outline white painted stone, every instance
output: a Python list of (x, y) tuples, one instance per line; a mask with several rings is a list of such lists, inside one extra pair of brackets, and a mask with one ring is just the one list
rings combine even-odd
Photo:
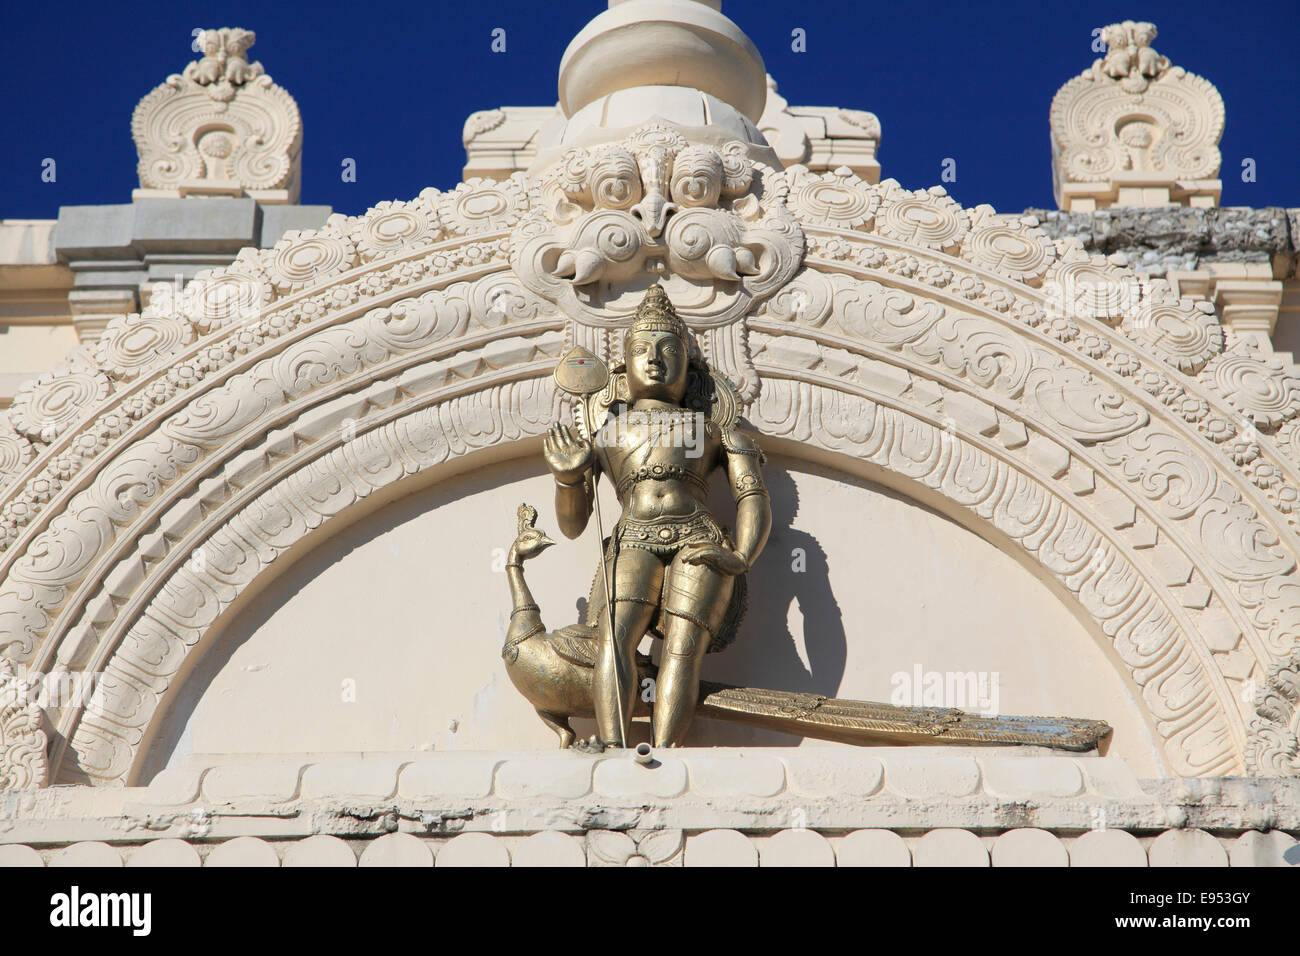
[(221, 844), (213, 848), (206, 858), (204, 865), (208, 867), (280, 867), (280, 861), (273, 847), (265, 841), (254, 837), (240, 837)]
[(401, 771), (397, 792), (402, 796), (419, 799), (460, 798), (484, 797), (491, 793), (495, 771), (500, 762), (497, 758), (483, 755), (437, 754), (434, 758), (412, 762)]
[(927, 755), (909, 756), (901, 755), (887, 759), (885, 769), (885, 781), (887, 788), (903, 797), (914, 799), (937, 799), (970, 795), (978, 789), (980, 784), (980, 771), (976, 761), (968, 757), (939, 757)]
[(197, 799), (200, 792), (201, 771), (184, 768), (166, 768), (156, 775), (144, 792), (141, 802), (155, 806), (175, 806), (188, 805)]
[(359, 867), (433, 867), (433, 855), (426, 843), (411, 834), (398, 832), (387, 834), (371, 842), (362, 853), (359, 860)]
[(275, 802), (291, 800), (297, 793), (301, 768), (295, 763), (224, 765), (210, 768), (203, 778), (203, 796), (216, 803), (249, 798), (259, 798)]
[(1229, 852), (1229, 864), (1234, 867), (1300, 867), (1300, 842), (1283, 831), (1274, 830), (1268, 832), (1252, 831), (1242, 834), (1235, 842)]
[(1013, 800), (1024, 800), (1047, 797), (1074, 796), (1083, 790), (1083, 776), (1073, 760), (1054, 756), (1039, 757), (985, 757), (980, 760), (984, 790), (991, 795)]
[(1186, 866), (1223, 867), (1228, 865), (1228, 857), (1219, 841), (1209, 833), (1198, 829), (1183, 830), (1168, 830), (1158, 836), (1151, 844), (1148, 851), (1150, 866), (1155, 867)]
[(783, 756), (788, 788), (792, 793), (812, 797), (837, 796), (870, 796), (880, 788), (883, 777), (883, 766), (877, 758), (857, 754), (853, 751), (836, 751), (833, 755), (821, 756), (799, 750)]
[(0, 845), (0, 868), (33, 867), (41, 867), (45, 865), (39, 853), (31, 847), (21, 844)]
[(511, 866), (516, 867), (586, 867), (587, 861), (580, 839), (558, 831), (543, 831), (530, 835), (518, 845), (511, 856)]
[(126, 867), (200, 867), (202, 862), (196, 848), (181, 839), (167, 838), (149, 842), (131, 852), (126, 862)]
[(839, 843), (836, 849), (837, 866), (842, 867), (908, 867), (912, 865), (911, 853), (905, 840), (892, 831), (880, 829), (864, 829), (847, 834)]
[(1127, 763), (1122, 760), (1106, 759), (1090, 757), (1077, 759), (1076, 763), (1085, 776), (1087, 792), (1108, 799), (1148, 802), (1152, 798), (1143, 791), (1137, 778)]
[(991, 855), (993, 867), (1066, 867), (1070, 865), (1069, 855), (1060, 841), (1054, 834), (1040, 828), (1019, 828), (1005, 832), (995, 840)]
[(760, 844), (760, 867), (834, 867), (836, 863), (835, 853), (825, 837), (813, 830), (791, 830), (780, 831)]
[(687, 786), (687, 772), (685, 762), (674, 758), (658, 759), (650, 766), (639, 765), (630, 757), (619, 757), (602, 760), (597, 764), (594, 774), (594, 789), (599, 795), (620, 799), (659, 798), (663, 799), (677, 797), (685, 791)]
[(1146, 850), (1133, 835), (1123, 830), (1107, 829), (1090, 831), (1079, 836), (1069, 848), (1070, 863), (1071, 867), (1147, 867), (1148, 863)]
[(395, 793), (401, 764), (390, 761), (358, 761), (314, 764), (304, 771), (301, 782), (301, 791), (304, 798), (321, 797), (348, 797), (366, 799), (386, 799)]
[(587, 856), (590, 865), (594, 867), (605, 866), (626, 866), (633, 857), (638, 856), (638, 848), (635, 840), (626, 832), (602, 829), (588, 831), (586, 836)]
[(540, 761), (508, 760), (498, 768), (496, 776), (496, 791), (504, 797), (525, 799), (547, 797), (563, 799), (572, 799), (584, 796), (591, 791), (594, 760), (576, 753), (561, 755), (562, 759)]
[(59, 851), (50, 858), (48, 867), (101, 867), (106, 868), (121, 867), (123, 864), (121, 855), (118, 850), (105, 843), (96, 841), (87, 841), (73, 844)]
[(335, 836), (324, 834), (317, 834), (295, 843), (287, 848), (282, 863), (283, 867), (338, 867), (349, 868), (357, 866), (357, 857), (351, 847), (343, 840)]
[(455, 837), (439, 848), (435, 860), (435, 865), (439, 867), (510, 867), (510, 854), (503, 841), (490, 834), (484, 833), (464, 833)]
[(691, 791), (704, 796), (719, 798), (753, 796), (764, 797), (773, 796), (781, 792), (785, 784), (785, 772), (783, 764), (777, 759), (745, 752), (732, 753), (725, 756), (708, 756), (696, 750), (685, 758), (689, 769)]
[(736, 830), (720, 829), (708, 831), (689, 837), (686, 843), (684, 865), (690, 867), (758, 867), (758, 852), (748, 837)]
[(979, 837), (967, 830), (942, 828), (930, 831), (920, 838), (913, 847), (913, 859), (915, 867), (986, 867), (990, 865), (988, 853)]

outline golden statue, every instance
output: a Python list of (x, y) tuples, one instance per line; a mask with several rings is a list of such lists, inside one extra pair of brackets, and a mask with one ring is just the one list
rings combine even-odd
[[(733, 386), (689, 352), (689, 333), (661, 287), (652, 284), (624, 337), (624, 362), (611, 370), (585, 349), (576, 349), (561, 360), (555, 378), (562, 389), (578, 397), (575, 429), (556, 423), (544, 439), (544, 455), (556, 484), (555, 505), (560, 528), (571, 539), (582, 534), (593, 514), (602, 526), (595, 484), (603, 473), (612, 483), (623, 512), (605, 541), (585, 623), (547, 633), (523, 576), (523, 562), (556, 543), (535, 527), (536, 509), (520, 505), (517, 537), (506, 565), (514, 606), (503, 652), (509, 676), (567, 748), (576, 742), (568, 718), (595, 716), (598, 734), (581, 745), (594, 750), (627, 746), (632, 718), (650, 711), (654, 746), (680, 747), (696, 713), (802, 735), (856, 743), (939, 742), (980, 744), (1036, 743), (1076, 750), (1092, 748), (1110, 731), (1103, 722), (1048, 718), (974, 716), (955, 710), (836, 700), (815, 695), (701, 684), (700, 669), (705, 653), (726, 647), (734, 637), (745, 607), (745, 574), (760, 555), (771, 528), (771, 511), (761, 469), (765, 460), (753, 435), (739, 427), (739, 403)], [(710, 476), (723, 469), (736, 504), (734, 536), (710, 510), (706, 502)], [(647, 633), (664, 642), (658, 669), (636, 650)], [(646, 677), (654, 679), (653, 707), (647, 708), (639, 691)]]

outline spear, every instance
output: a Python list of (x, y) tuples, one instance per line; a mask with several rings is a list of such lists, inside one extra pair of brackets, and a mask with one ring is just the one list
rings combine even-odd
[[(589, 397), (605, 388), (609, 380), (609, 369), (601, 359), (583, 347), (575, 347), (561, 358), (553, 373), (556, 384), (563, 392), (577, 397), (575, 415), (589, 440), (593, 442), (594, 455), (595, 424), (590, 418)], [(608, 622), (607, 637), (611, 659), (614, 663), (615, 690), (619, 723), (617, 744), (624, 747), (625, 717), (622, 665), (614, 639), (614, 610), (604, 542), (603, 522), (593, 460), (592, 491), (601, 563), (601, 579), (603, 584)]]

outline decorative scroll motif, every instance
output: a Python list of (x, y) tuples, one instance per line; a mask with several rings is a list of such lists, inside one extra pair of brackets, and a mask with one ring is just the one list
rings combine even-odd
[(781, 200), (780, 175), (748, 158), (745, 144), (734, 142), (721, 147), (688, 144), (675, 129), (653, 124), (639, 129), (620, 144), (569, 150), (540, 184), (541, 206), (512, 232), (511, 263), (527, 288), (585, 325), (609, 328), (624, 325), (651, 282), (660, 281), (692, 329), (718, 328), (740, 319), (753, 305), (783, 286), (800, 266), (804, 246), (803, 233)]
[(260, 63), (249, 63), (245, 55), (256, 39), (253, 32), (235, 28), (202, 31), (197, 39), (204, 58), (188, 65), (180, 75), (173, 75), (139, 102), (133, 116), (132, 131), (139, 155), (138, 169), (141, 187), (195, 194), (285, 191), (281, 201), (297, 199), (301, 143), (301, 122), (295, 100), (265, 74)]
[(47, 738), (42, 726), (41, 709), (33, 698), (32, 689), (29, 683), (16, 675), (13, 664), (0, 657), (0, 791), (45, 787), (48, 782)]
[(1069, 209), (1072, 184), (1086, 184), (1089, 188), (1078, 192), (1113, 200), (1117, 185), (1130, 183), (1140, 187), (1159, 184), (1193, 194), (1205, 194), (1217, 205), (1218, 185), (1205, 182), (1218, 176), (1221, 160), (1218, 144), (1223, 132), (1225, 113), (1221, 98), (1212, 83), (1171, 64), (1150, 46), (1157, 32), (1151, 23), (1126, 21), (1106, 27), (1102, 34), (1109, 47), (1108, 54), (1061, 88), (1053, 100), (1050, 119), (1057, 202)]
[(1252, 734), (1246, 757), (1247, 769), (1252, 774), (1264, 776), (1300, 776), (1300, 649), (1289, 660), (1272, 668), (1257, 697), (1256, 715), (1252, 725)]

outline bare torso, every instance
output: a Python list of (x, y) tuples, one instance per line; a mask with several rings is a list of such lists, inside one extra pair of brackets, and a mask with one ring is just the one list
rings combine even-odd
[(722, 447), (717, 426), (703, 416), (680, 409), (621, 410), (617, 416), (612, 415), (596, 436), (595, 446), (600, 467), (612, 481), (626, 517), (642, 521), (665, 517), (689, 517), (706, 510), (708, 476), (720, 465)]

